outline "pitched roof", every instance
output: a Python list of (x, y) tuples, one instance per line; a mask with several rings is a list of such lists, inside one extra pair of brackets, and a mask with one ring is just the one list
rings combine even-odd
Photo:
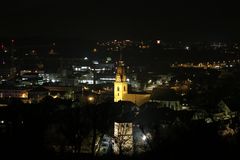
[(175, 101), (180, 99), (178, 95), (177, 95), (173, 89), (165, 88), (154, 88), (150, 97), (150, 100), (155, 100), (170, 101)]

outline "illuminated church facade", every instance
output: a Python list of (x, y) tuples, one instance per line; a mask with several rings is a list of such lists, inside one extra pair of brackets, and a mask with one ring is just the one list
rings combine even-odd
[(151, 94), (132, 93), (128, 93), (128, 85), (125, 70), (124, 63), (121, 59), (118, 63), (116, 74), (116, 76), (114, 84), (114, 102), (123, 101), (129, 101), (134, 103), (139, 106), (149, 101), (150, 95)]

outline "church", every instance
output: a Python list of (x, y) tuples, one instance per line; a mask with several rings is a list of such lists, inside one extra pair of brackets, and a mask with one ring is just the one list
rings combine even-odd
[(142, 93), (128, 93), (128, 85), (125, 70), (124, 63), (120, 58), (120, 62), (119, 60), (117, 68), (116, 76), (114, 84), (114, 102), (123, 101), (129, 101), (134, 103), (138, 106), (139, 106), (149, 101), (150, 97), (150, 94)]

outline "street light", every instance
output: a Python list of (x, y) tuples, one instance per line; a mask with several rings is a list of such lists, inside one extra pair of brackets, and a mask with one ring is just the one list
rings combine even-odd
[(94, 97), (93, 96), (89, 96), (88, 99), (89, 102), (92, 103), (94, 102)]
[(146, 135), (143, 135), (142, 138), (143, 142), (144, 141), (147, 139)]

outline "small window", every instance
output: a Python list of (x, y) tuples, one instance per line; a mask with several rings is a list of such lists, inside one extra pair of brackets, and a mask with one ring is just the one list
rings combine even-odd
[(125, 85), (124, 87), (124, 91), (126, 91)]
[(121, 88), (117, 87), (117, 91), (121, 90), (119, 89)]
[(118, 95), (119, 97), (119, 92)]

